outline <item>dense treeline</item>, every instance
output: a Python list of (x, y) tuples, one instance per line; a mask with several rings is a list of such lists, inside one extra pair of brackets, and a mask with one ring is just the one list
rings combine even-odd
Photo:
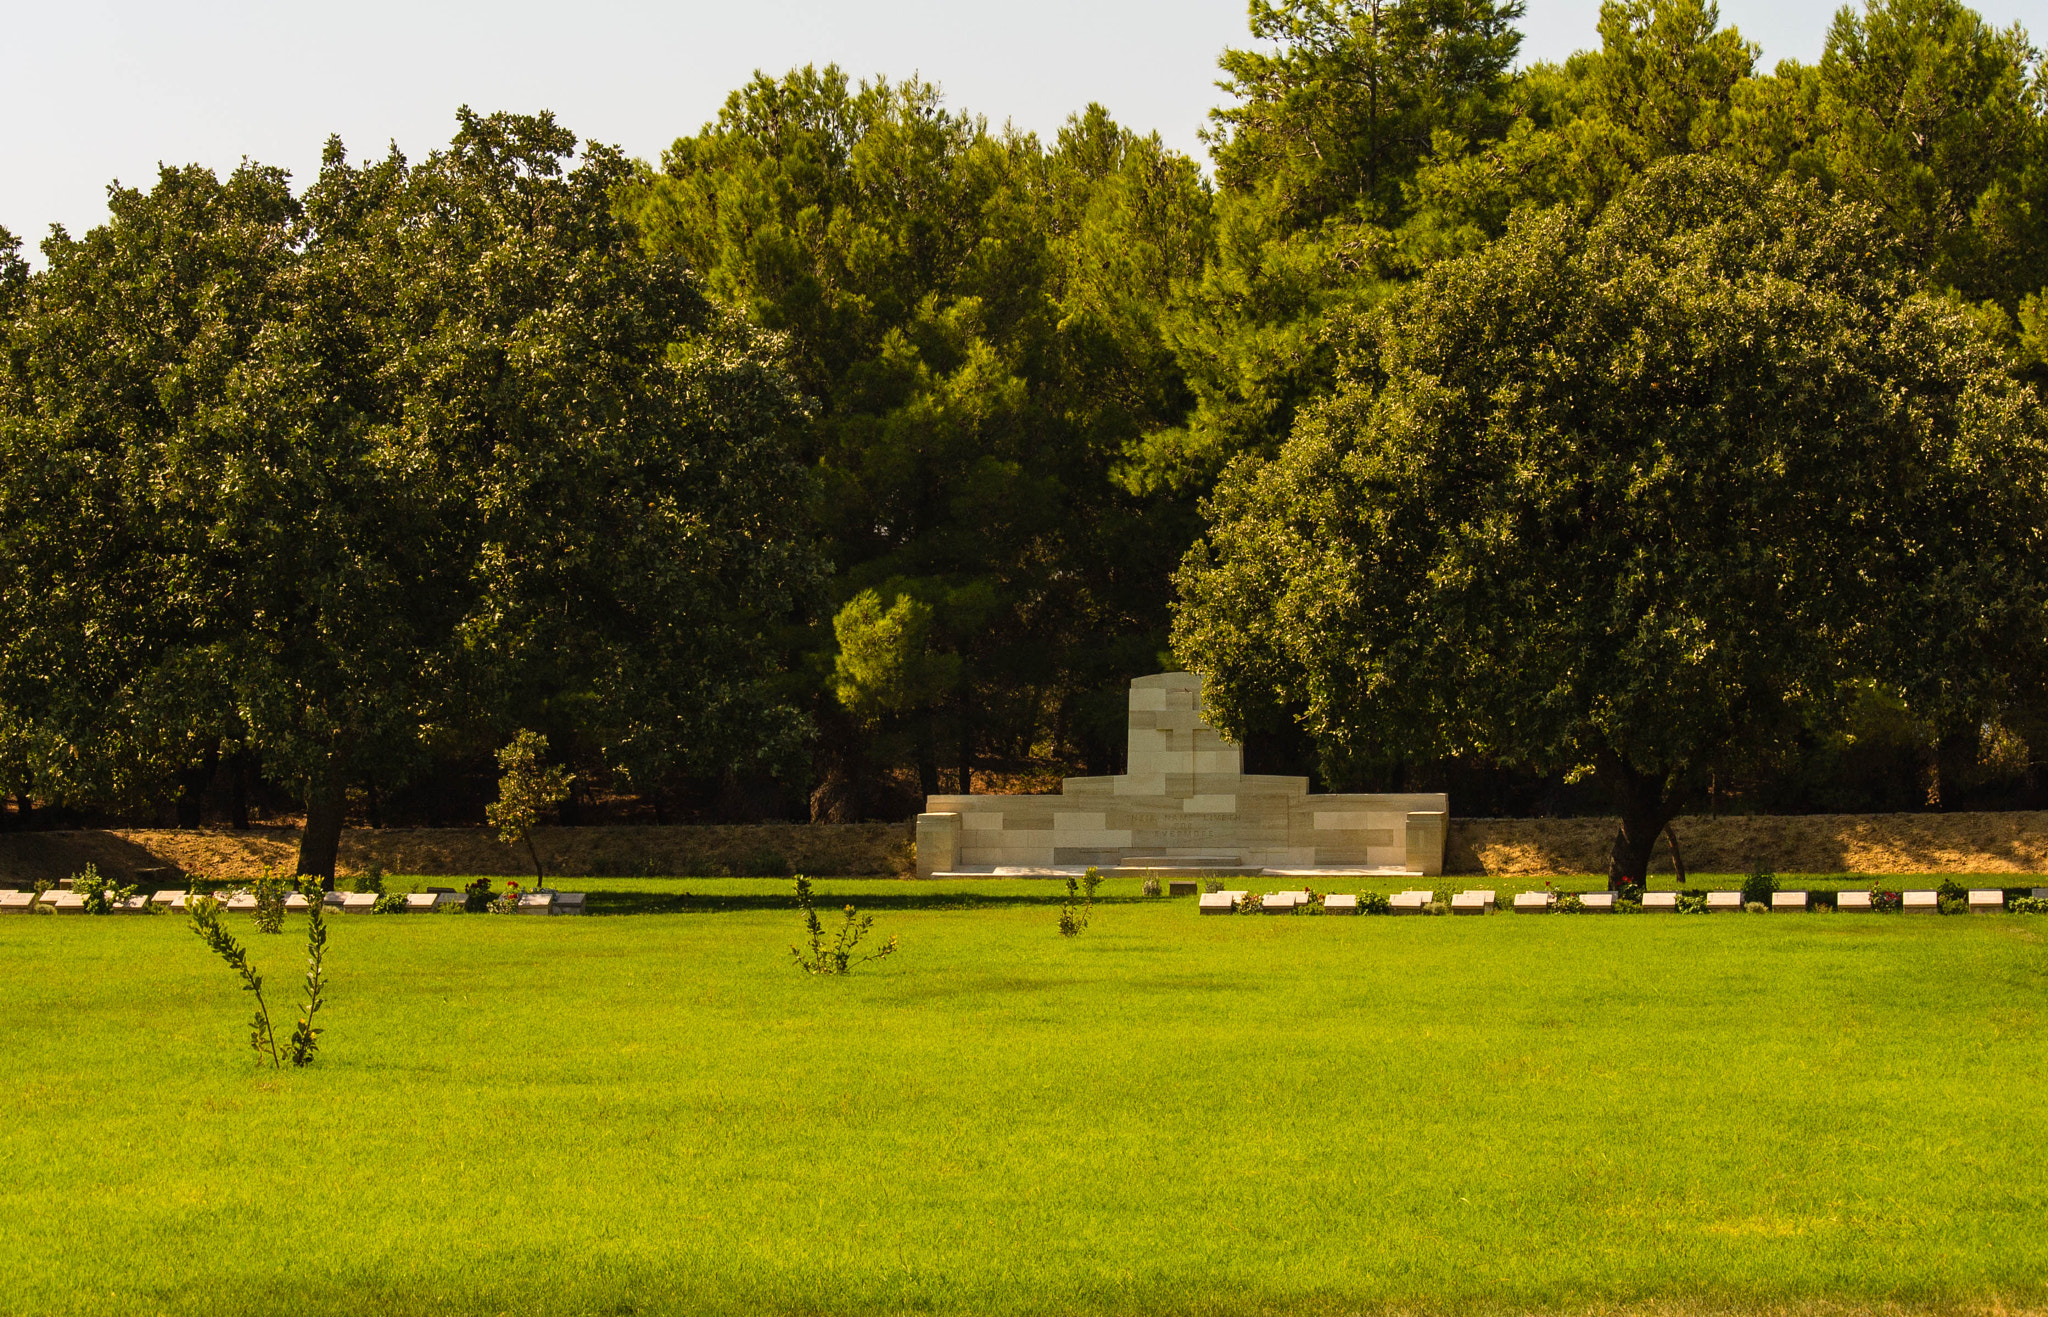
[(495, 747), (533, 727), (574, 762), (579, 787), (563, 818), (905, 817), (926, 791), (1046, 786), (1059, 772), (1117, 769), (1125, 682), (1180, 658), (1207, 671), (1255, 769), (1309, 772), (1337, 787), (1449, 785), (1466, 813), (1639, 806), (1634, 842), (1673, 808), (1880, 809), (2038, 800), (2034, 745), (2048, 747), (2048, 665), (2037, 663), (2038, 386), (2048, 379), (2048, 74), (2028, 41), (1947, 0), (1884, 0), (1836, 15), (1820, 62), (1758, 70), (1756, 50), (1700, 0), (1608, 0), (1594, 50), (1517, 70), (1517, 0), (1252, 0), (1249, 48), (1227, 52), (1205, 167), (1087, 107), (1048, 143), (945, 107), (935, 88), (805, 68), (734, 91), (716, 120), (648, 164), (576, 140), (547, 117), (463, 115), (453, 143), (421, 160), (351, 161), (338, 142), (302, 193), (275, 170), (166, 169), (149, 191), (113, 190), (110, 221), (79, 239), (54, 231), (33, 274), (0, 233), (0, 778), (15, 823), (114, 814), (199, 822), (304, 809), (310, 871), (328, 869), (340, 823), (480, 818)]

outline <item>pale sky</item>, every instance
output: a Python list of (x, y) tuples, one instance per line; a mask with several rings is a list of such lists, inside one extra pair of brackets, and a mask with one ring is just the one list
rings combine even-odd
[[(458, 104), (482, 111), (551, 109), (568, 128), (652, 161), (675, 136), (697, 130), (752, 71), (837, 62), (852, 75), (920, 75), (941, 85), (951, 106), (1049, 136), (1069, 113), (1098, 100), (1120, 121), (1199, 155), (1196, 131), (1217, 99), (1215, 60), (1224, 47), (1247, 40), (1243, 0), (754, 0), (750, 3), (588, 1), (574, 6), (527, 1), (363, 0), (348, 6), (226, 0), (0, 0), (0, 222), (33, 247), (54, 220), (79, 233), (102, 220), (108, 180), (147, 187), (159, 163), (206, 163), (225, 174), (243, 157), (290, 168), (299, 186), (311, 181), (327, 134), (338, 131), (355, 155), (380, 154), (391, 139), (415, 159), (448, 139)], [(1834, 7), (1832, 0), (1723, 0), (1722, 17), (1763, 45), (1765, 68), (1781, 57), (1817, 58)], [(1528, 0), (1524, 62), (1595, 45), (1598, 0)], [(2000, 26), (2018, 20), (2040, 0), (1984, 0), (1979, 10)]]

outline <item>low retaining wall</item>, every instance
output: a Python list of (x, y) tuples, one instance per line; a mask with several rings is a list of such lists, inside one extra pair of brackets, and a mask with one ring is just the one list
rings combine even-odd
[[(1756, 863), (1784, 873), (2048, 873), (2048, 811), (2002, 813), (1685, 817), (1672, 825), (1687, 869), (1702, 872), (1746, 872)], [(1528, 877), (1606, 872), (1617, 820), (1610, 818), (1526, 819), (1452, 819), (1446, 859), (1446, 873)], [(1672, 873), (1669, 848), (1660, 840), (1651, 866), (1653, 873)]]
[[(535, 832), (535, 843), (547, 872), (567, 876), (771, 876), (802, 872), (826, 876), (902, 876), (915, 871), (909, 826), (890, 824), (717, 826), (546, 828)], [(166, 879), (185, 874), (216, 878), (252, 876), (270, 867), (293, 871), (301, 832), (295, 828), (256, 828), (248, 830), (89, 830), (0, 834), (0, 886), (67, 877), (91, 861), (103, 873), (127, 881), (153, 869)], [(507, 846), (485, 829), (350, 829), (343, 834), (337, 867), (345, 876), (376, 866), (401, 874), (521, 876), (532, 872), (525, 848)]]
[[(2048, 812), (1934, 814), (1690, 817), (1674, 824), (1687, 867), (1698, 872), (1742, 873), (1758, 862), (1782, 873), (2048, 873)], [(915, 867), (908, 824), (767, 825), (543, 828), (535, 839), (549, 873), (567, 876), (910, 875)], [(299, 830), (263, 827), (243, 832), (224, 830), (139, 830), (0, 833), (0, 886), (67, 877), (91, 861), (105, 874), (128, 882), (154, 869), (156, 876), (240, 877), (295, 866)], [(1616, 821), (1609, 818), (1533, 819), (1451, 819), (1445, 873), (1519, 878), (1605, 872)], [(375, 865), (401, 874), (521, 876), (531, 870), (524, 850), (506, 846), (486, 829), (351, 829), (343, 837), (338, 868), (346, 876)], [(1671, 873), (1670, 853), (1659, 844), (1652, 872)]]

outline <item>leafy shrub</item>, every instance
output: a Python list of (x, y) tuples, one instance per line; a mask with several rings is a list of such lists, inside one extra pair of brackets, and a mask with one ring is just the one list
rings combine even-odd
[(467, 885), (464, 890), (464, 910), (470, 913), (480, 913), (488, 911), (495, 898), (490, 880), (486, 878), (478, 878)]
[(80, 873), (72, 878), (72, 891), (84, 899), (84, 914), (111, 914), (116, 906), (134, 895), (136, 890), (134, 886), (118, 886), (98, 872), (95, 865), (89, 861)]
[(1161, 895), (1161, 886), (1158, 877), (1147, 877), (1142, 886), (1142, 894), (1147, 897), (1156, 897)]
[(405, 894), (399, 893), (381, 894), (372, 909), (372, 914), (402, 914), (408, 910)]
[(1207, 894), (1215, 894), (1224, 890), (1222, 882), (1216, 879), (1209, 879), (1204, 884), (1203, 890)]
[(1952, 877), (1943, 879), (1937, 890), (1937, 908), (1942, 915), (1969, 913), (1968, 890)]
[(1767, 903), (1756, 901), (1747, 901), (1742, 908), (1747, 912), (1760, 914), (1769, 913), (1771, 908)]
[(505, 891), (490, 902), (487, 908), (491, 913), (516, 913), (523, 893), (520, 883), (516, 880), (508, 880)]
[(1869, 891), (1872, 911), (1884, 913), (1895, 913), (1901, 911), (1903, 904), (1903, 897), (1901, 892), (1882, 889), (1874, 886)]
[(1077, 909), (1078, 885), (1075, 879), (1070, 876), (1065, 881), (1067, 899), (1063, 905), (1058, 925), (1062, 937), (1077, 937), (1086, 927), (1090, 913), (1084, 906)]
[(385, 874), (381, 865), (373, 864), (355, 878), (353, 885), (354, 891), (358, 893), (383, 895)]
[[(1075, 937), (1087, 927), (1092, 917), (1093, 896), (1104, 878), (1098, 868), (1089, 865), (1079, 883), (1071, 876), (1066, 879), (1067, 900), (1063, 906), (1059, 926), (1062, 936)], [(1077, 908), (1075, 903), (1078, 896), (1082, 904)]]
[(2006, 905), (2010, 912), (2024, 914), (2048, 914), (2048, 898), (2039, 898), (2029, 895), (2011, 897)]
[(1247, 893), (1239, 902), (1237, 906), (1237, 914), (1248, 914), (1261, 913), (1263, 908), (1263, 896), (1258, 893)]
[(1675, 906), (1676, 912), (1682, 914), (1705, 914), (1710, 912), (1706, 896), (1702, 893), (1688, 892), (1678, 895)]
[(1363, 893), (1358, 896), (1359, 910), (1361, 914), (1392, 914), (1391, 899), (1383, 893)]
[(803, 916), (808, 940), (808, 952), (796, 946), (791, 947), (793, 959), (798, 967), (813, 975), (845, 975), (853, 966), (889, 956), (899, 948), (897, 938), (892, 936), (886, 944), (864, 956), (855, 955), (859, 943), (871, 929), (873, 916), (858, 916), (851, 903), (844, 907), (844, 921), (831, 944), (827, 946), (823, 927), (814, 910), (810, 880), (806, 876), (796, 875), (795, 880), (797, 904)]
[(1615, 914), (1636, 914), (1643, 913), (1643, 907), (1640, 900), (1630, 900), (1617, 898), (1614, 907)]
[(1768, 909), (1772, 896), (1780, 889), (1774, 873), (1760, 864), (1753, 866), (1743, 883), (1741, 893), (1745, 909), (1753, 905), (1761, 904)]
[(285, 916), (286, 882), (273, 871), (267, 870), (252, 886), (256, 902), (254, 917), (257, 931), (268, 934), (278, 934), (282, 932)]
[(1564, 914), (1582, 913), (1586, 912), (1586, 907), (1581, 897), (1575, 893), (1566, 892), (1557, 894), (1555, 903), (1553, 908), (1555, 913)]

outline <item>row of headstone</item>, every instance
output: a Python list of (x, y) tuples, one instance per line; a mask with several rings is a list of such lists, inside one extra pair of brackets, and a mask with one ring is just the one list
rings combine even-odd
[[(1497, 893), (1489, 888), (1454, 893), (1449, 907), (1454, 915), (1488, 914), (1496, 908)], [(1245, 890), (1198, 894), (1198, 909), (1200, 914), (1233, 914), (1249, 894)], [(1421, 914), (1433, 904), (1436, 895), (1429, 890), (1402, 891), (1389, 898), (1393, 914)], [(1260, 909), (1269, 914), (1291, 913), (1312, 901), (1307, 892), (1281, 892), (1262, 895)], [(1556, 909), (1557, 894), (1550, 891), (1526, 891), (1513, 897), (1512, 908), (1518, 913), (1545, 913)], [(2002, 911), (2006, 904), (2003, 889), (1971, 889), (1967, 900), (1971, 911)], [(1805, 891), (1774, 892), (1770, 907), (1773, 911), (1804, 911), (1810, 907), (1810, 894)], [(1640, 903), (1645, 912), (1676, 912), (1679, 892), (1644, 892)], [(1615, 892), (1592, 892), (1577, 894), (1584, 911), (1613, 913), (1617, 905)], [(1706, 893), (1708, 911), (1741, 910), (1743, 905), (1740, 891), (1714, 891)], [(1912, 911), (1938, 910), (1938, 893), (1931, 891), (1903, 892), (1903, 908)], [(1848, 911), (1873, 909), (1868, 891), (1837, 892), (1836, 909)], [(1331, 895), (1324, 898), (1323, 909), (1329, 914), (1357, 914), (1359, 907), (1356, 895)], [(2034, 888), (2035, 898), (2048, 898), (2048, 888)], [(1190, 883), (1175, 895), (1193, 894), (1194, 884)]]
[[(38, 898), (34, 892), (0, 888), (0, 912), (27, 912), (39, 904), (57, 913), (84, 913), (85, 897), (63, 889), (49, 889)], [(521, 895), (518, 913), (545, 915), (580, 915), (586, 912), (586, 893), (538, 891)], [(149, 897), (133, 896), (114, 904), (114, 913), (142, 913), (152, 906), (168, 910), (183, 910), (189, 893), (183, 889), (163, 889)], [(464, 905), (465, 895), (452, 889), (442, 888), (406, 895), (405, 910), (412, 911)], [(321, 897), (325, 906), (347, 913), (370, 913), (380, 898), (376, 893), (328, 892)], [(229, 892), (222, 901), (223, 909), (234, 912), (253, 912), (258, 904), (254, 895), (245, 891)], [(305, 911), (310, 904), (304, 893), (288, 893), (285, 903), (287, 911)]]

